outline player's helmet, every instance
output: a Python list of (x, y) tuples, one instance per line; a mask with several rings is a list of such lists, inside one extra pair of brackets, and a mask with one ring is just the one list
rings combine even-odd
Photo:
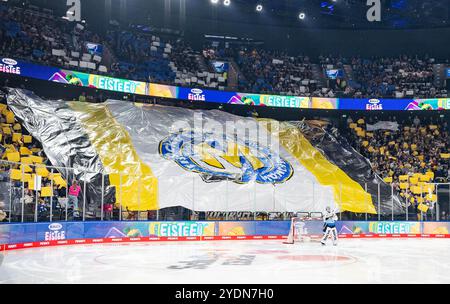
[(327, 208), (326, 206), (326, 211), (329, 212), (331, 212), (331, 208), (328, 206)]

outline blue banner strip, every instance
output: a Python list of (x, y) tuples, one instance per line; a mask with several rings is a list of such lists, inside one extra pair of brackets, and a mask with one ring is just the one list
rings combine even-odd
[[(370, 111), (393, 110), (450, 110), (450, 98), (434, 99), (378, 99), (314, 98), (295, 96), (290, 96), (255, 94), (181, 87), (147, 83), (90, 74), (39, 65), (19, 60), (0, 57), (0, 73), (10, 74), (66, 84), (110, 90), (116, 92), (138, 94), (155, 97), (160, 97), (184, 100), (229, 104), (291, 108), (339, 110), (366, 110)], [(450, 76), (450, 69), (446, 72)]]

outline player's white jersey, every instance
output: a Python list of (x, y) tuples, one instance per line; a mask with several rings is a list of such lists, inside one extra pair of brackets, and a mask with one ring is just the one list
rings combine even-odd
[(324, 223), (324, 235), (321, 242), (323, 246), (324, 245), (326, 244), (326, 240), (330, 237), (332, 238), (333, 244), (333, 245), (337, 245), (338, 235), (337, 236), (336, 221), (338, 220), (337, 216), (334, 212), (327, 210), (324, 215), (323, 217)]

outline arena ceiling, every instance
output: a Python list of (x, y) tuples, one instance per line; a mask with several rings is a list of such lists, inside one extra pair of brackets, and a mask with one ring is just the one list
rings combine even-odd
[[(368, 22), (366, 16), (368, 8), (367, 0), (150, 0), (80, 0), (87, 15), (86, 19), (98, 19), (101, 13), (105, 13), (103, 9), (108, 2), (112, 13), (101, 20), (122, 18), (126, 22), (139, 22), (158, 19), (158, 17), (165, 18), (164, 23), (180, 28), (189, 26), (190, 22), (197, 22), (202, 19), (214, 20), (218, 23), (223, 22), (259, 24), (305, 28), (362, 29), (380, 28), (391, 29), (450, 27), (450, 0), (381, 0), (381, 22)], [(9, 0), (9, 2), (23, 3), (27, 2), (42, 7), (52, 8), (60, 14), (66, 9), (66, 0)], [(262, 9), (259, 13), (255, 7), (262, 5)], [(304, 20), (299, 18), (300, 13), (304, 13)], [(225, 1), (229, 2), (228, 6), (224, 5)]]
[[(367, 21), (366, 14), (369, 7), (366, 0), (232, 0), (228, 10), (238, 10), (250, 15), (255, 15), (260, 14), (275, 19), (279, 22), (302, 27), (327, 28), (391, 28), (413, 28), (446, 27), (450, 25), (449, 12), (450, 4), (450, 0), (381, 0), (381, 14), (382, 18), (381, 22), (376, 22), (372, 23)], [(302, 11), (305, 15), (305, 19), (300, 22), (298, 16)], [(222, 4), (223, 0), (219, 0), (218, 6), (221, 6), (221, 10), (228, 9)], [(263, 7), (262, 11), (258, 13), (256, 8), (259, 4)], [(211, 2), (211, 0), (199, 0), (203, 2)]]

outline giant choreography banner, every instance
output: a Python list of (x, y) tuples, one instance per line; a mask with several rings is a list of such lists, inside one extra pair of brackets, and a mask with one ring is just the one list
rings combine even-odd
[(212, 90), (199, 88), (190, 88), (135, 81), (85, 73), (35, 64), (24, 61), (0, 57), (0, 73), (10, 74), (73, 85), (88, 87), (117, 92), (150, 96), (163, 98), (187, 100), (195, 102), (207, 102), (227, 104), (307, 109), (348, 110), (450, 110), (450, 98), (436, 99), (364, 99), (332, 98), (312, 98), (308, 97), (275, 95), (244, 93), (229, 91)]
[[(58, 167), (68, 167), (70, 162), (75, 168), (85, 168), (80, 164), (87, 163), (89, 172), (99, 172), (87, 175), (87, 197), (96, 202), (101, 201), (102, 173), (105, 173), (105, 191), (112, 196), (106, 199), (132, 211), (157, 210), (163, 208), (180, 206), (192, 210), (210, 212), (241, 211), (292, 212), (304, 211), (315, 212), (331, 205), (336, 209), (360, 213), (405, 214), (398, 198), (392, 196), (387, 186), (379, 187), (370, 165), (364, 158), (348, 147), (338, 138), (317, 127), (300, 126), (298, 121), (288, 122), (240, 117), (221, 111), (194, 110), (113, 100), (98, 104), (45, 100), (26, 90), (9, 89), (8, 106), (33, 136), (38, 138), (51, 162)], [(82, 181), (85, 177), (82, 171), (76, 169), (74, 173)], [(72, 139), (68, 142), (58, 140), (62, 137)], [(377, 196), (379, 188), (381, 195)]]

